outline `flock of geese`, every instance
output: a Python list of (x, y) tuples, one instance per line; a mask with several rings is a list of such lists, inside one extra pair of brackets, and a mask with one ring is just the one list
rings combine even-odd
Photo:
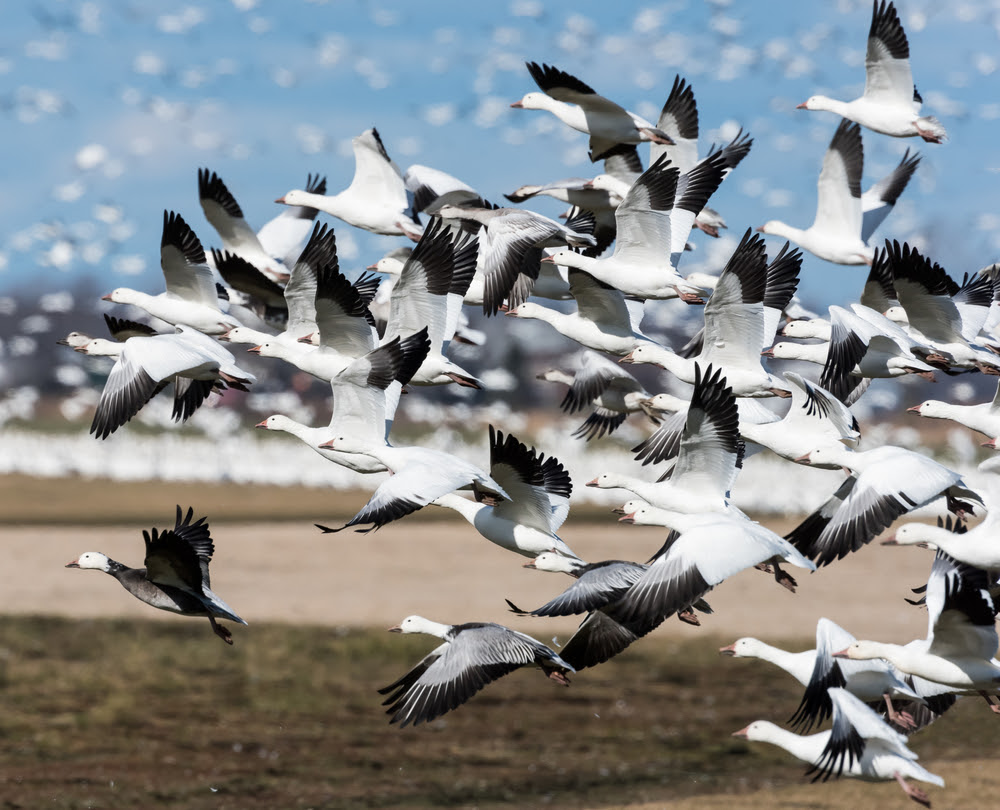
[[(910, 245), (872, 239), (922, 161), (908, 152), (893, 172), (862, 193), (862, 130), (941, 143), (945, 128), (925, 115), (911, 75), (907, 40), (892, 3), (876, 0), (868, 39), (864, 96), (846, 103), (815, 95), (799, 107), (841, 115), (820, 168), (815, 219), (807, 229), (773, 221), (745, 233), (719, 275), (683, 274), (680, 265), (693, 228), (715, 237), (726, 220), (707, 203), (753, 146), (748, 133), (698, 156), (698, 110), (691, 86), (678, 76), (656, 124), (640, 118), (554, 66), (529, 62), (528, 71), (538, 88), (510, 106), (548, 112), (589, 137), (591, 159), (604, 161), (603, 175), (522, 186), (507, 196), (516, 204), (547, 195), (570, 206), (563, 221), (491, 203), (459, 179), (426, 166), (396, 167), (374, 128), (354, 138), (355, 176), (349, 188), (330, 196), (319, 176), (276, 200), (288, 207), (260, 230), (252, 229), (223, 180), (206, 169), (197, 175), (201, 206), (222, 244), (208, 253), (181, 214), (165, 212), (160, 255), (166, 289), (156, 296), (120, 287), (104, 297), (174, 329), (106, 316), (111, 339), (72, 333), (63, 341), (78, 352), (114, 358), (90, 431), (105, 440), (172, 383), (175, 420), (184, 421), (218, 391), (250, 388), (256, 379), (224, 344), (288, 363), (330, 385), (332, 417), (326, 426), (308, 426), (276, 413), (256, 427), (290, 433), (323, 457), (363, 475), (390, 472), (352, 520), (325, 533), (358, 526), (376, 529), (431, 504), (458, 511), (483, 538), (531, 560), (525, 567), (570, 575), (571, 585), (539, 608), (510, 610), (535, 617), (584, 615), (578, 630), (557, 652), (529, 636), (494, 623), (447, 624), (409, 615), (393, 631), (436, 635), (442, 644), (383, 692), (392, 724), (421, 724), (456, 708), (487, 684), (522, 666), (537, 665), (553, 681), (567, 686), (569, 674), (607, 661), (672, 616), (696, 625), (711, 590), (744, 569), (757, 568), (791, 591), (798, 586), (788, 567), (810, 572), (860, 550), (905, 514), (941, 498), (951, 516), (937, 527), (912, 522), (899, 528), (893, 542), (937, 549), (922, 599), (928, 615), (927, 637), (901, 645), (857, 639), (825, 618), (818, 619), (816, 650), (793, 653), (744, 637), (721, 652), (772, 661), (802, 683), (806, 692), (787, 729), (761, 719), (736, 734), (777, 744), (810, 764), (809, 774), (898, 781), (909, 797), (929, 807), (929, 797), (906, 779), (944, 784), (918, 764), (907, 737), (945, 712), (959, 695), (982, 695), (994, 710), (1000, 679), (991, 570), (1000, 568), (991, 515), (969, 530), (964, 520), (984, 510), (984, 500), (958, 474), (920, 453), (892, 445), (858, 450), (861, 428), (849, 409), (873, 379), (1000, 372), (1000, 285), (991, 267), (956, 284), (942, 267)], [(560, 535), (574, 485), (560, 460), (491, 425), (488, 464), (425, 447), (395, 445), (388, 440), (402, 392), (427, 386), (483, 384), (447, 356), (452, 341), (482, 342), (465, 315), (467, 306), (516, 319), (539, 319), (582, 347), (570, 370), (549, 370), (542, 378), (568, 386), (562, 409), (590, 413), (574, 435), (590, 442), (613, 432), (634, 412), (654, 418), (659, 428), (636, 448), (635, 475), (600, 473), (586, 485), (625, 492), (620, 521), (671, 530), (649, 562), (581, 560)], [(233, 635), (215, 620), (246, 623), (210, 589), (208, 567), (214, 548), (207, 521), (178, 507), (174, 527), (145, 533), (145, 568), (135, 569), (89, 551), (69, 565), (108, 572), (137, 598), (157, 608), (207, 619), (229, 645)], [(766, 448), (789, 461), (830, 470), (830, 498), (784, 538), (749, 518), (729, 498), (747, 455)], [(821, 317), (805, 312), (795, 297), (803, 249), (829, 262), (871, 268), (858, 301)], [(391, 252), (352, 283), (340, 270), (333, 227), (315, 221), (322, 212), (355, 227), (416, 242)], [(704, 325), (681, 350), (662, 345), (641, 331), (643, 312), (652, 307), (699, 307)], [(1000, 432), (1000, 392), (992, 402), (969, 407), (931, 400), (911, 409), (925, 417), (955, 420), (996, 442)], [(689, 398), (648, 391), (622, 364), (652, 364), (692, 387)], [(636, 146), (647, 143), (652, 154), (644, 170)], [(789, 240), (768, 250), (767, 234)], [(829, 718), (831, 730), (807, 734)]]

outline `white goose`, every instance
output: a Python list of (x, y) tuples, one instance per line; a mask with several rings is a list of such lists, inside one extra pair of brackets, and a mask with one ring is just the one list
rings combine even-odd
[(505, 436), (490, 425), (490, 475), (511, 497), (493, 506), (480, 502), (474, 502), (453, 493), (438, 498), (432, 503), (456, 510), (486, 539), (504, 548), (526, 556), (535, 557), (545, 551), (576, 559), (576, 555), (556, 533), (568, 515), (572, 482), (563, 465), (554, 457), (547, 458), (510, 435)]
[(446, 357), (445, 353), (457, 328), (463, 297), (475, 272), (478, 245), (476, 237), (453, 233), (436, 218), (426, 229), (419, 242), (406, 260), (393, 287), (386, 329), (382, 339), (388, 341), (397, 336), (407, 336), (427, 327), (431, 343), (431, 351), (411, 381), (414, 385), (442, 385), (454, 382), (464, 387), (481, 388), (480, 383), (474, 376)]
[(400, 170), (390, 158), (376, 129), (372, 128), (352, 139), (356, 168), (350, 187), (338, 194), (329, 196), (296, 189), (286, 193), (275, 201), (286, 205), (305, 206), (317, 209), (357, 227), (378, 234), (419, 238), (423, 225), (412, 215), (411, 202)]
[(927, 400), (918, 405), (908, 408), (907, 412), (915, 413), (927, 418), (950, 420), (983, 434), (993, 441), (1000, 435), (1000, 383), (992, 399), (988, 402), (971, 405), (960, 405), (937, 400)]
[(595, 162), (603, 158), (619, 144), (634, 144), (646, 141), (670, 143), (670, 138), (651, 123), (602, 96), (576, 77), (549, 65), (527, 62), (525, 66), (543, 93), (529, 92), (519, 101), (511, 104), (511, 108), (547, 110), (573, 129), (590, 135), (590, 159)]
[(116, 303), (129, 304), (142, 308), (151, 315), (174, 325), (187, 325), (207, 335), (219, 335), (240, 324), (238, 320), (221, 310), (215, 282), (200, 241), (181, 216), (173, 212), (164, 211), (160, 256), (166, 287), (166, 291), (155, 296), (128, 288), (117, 288), (101, 299)]
[(205, 168), (198, 170), (198, 181), (199, 201), (206, 218), (220, 236), (224, 250), (247, 261), (272, 281), (283, 282), (288, 279), (289, 274), (282, 262), (264, 248), (257, 235), (247, 222), (240, 206), (224, 182), (216, 173)]
[[(447, 205), (437, 209), (436, 215), (447, 220), (469, 223), (479, 228), (479, 266), (484, 286), (482, 296), (483, 312), (488, 316), (495, 314), (514, 287), (519, 278), (528, 271), (537, 277), (537, 264), (541, 257), (541, 248), (568, 245), (585, 247), (596, 245), (596, 240), (592, 235), (574, 230), (571, 222), (565, 225), (542, 215), (524, 209), (481, 207), (459, 207)], [(535, 267), (531, 270), (527, 265), (534, 263)]]
[(725, 164), (720, 150), (696, 165), (684, 178), (685, 185), (678, 195), (679, 170), (671, 165), (666, 156), (661, 156), (632, 184), (615, 213), (617, 236), (613, 254), (605, 258), (595, 258), (569, 250), (560, 250), (542, 261), (579, 269), (633, 297), (658, 299), (680, 297), (688, 303), (702, 303), (699, 291), (685, 287), (684, 279), (677, 272), (676, 268), (697, 214), (721, 183)]
[(387, 696), (383, 704), (388, 706), (386, 713), (392, 716), (390, 723), (398, 723), (402, 727), (427, 722), (463, 704), (487, 684), (523, 666), (536, 665), (553, 681), (568, 687), (567, 674), (576, 670), (549, 648), (530, 636), (493, 623), (441, 624), (413, 614), (405, 619), (398, 626), (390, 628), (390, 632), (430, 634), (445, 641), (398, 680), (378, 691)]
[(816, 94), (797, 107), (801, 109), (831, 111), (877, 132), (896, 137), (919, 136), (929, 143), (942, 143), (947, 137), (946, 130), (935, 117), (920, 115), (922, 100), (914, 85), (910, 66), (908, 42), (893, 3), (885, 0), (875, 0), (867, 44), (865, 89), (862, 96), (849, 102), (840, 101)]
[(120, 343), (99, 338), (75, 349), (90, 356), (107, 356), (117, 358), (104, 386), (90, 430), (98, 439), (105, 439), (139, 412), (149, 399), (170, 382), (175, 386), (173, 417), (176, 421), (186, 420), (207, 398), (215, 387), (230, 387), (244, 390), (257, 379), (254, 375), (238, 367), (232, 354), (212, 339), (190, 327), (178, 326), (175, 334), (168, 334), (132, 337)]
[(335, 529), (319, 526), (323, 532), (335, 532), (351, 526), (371, 523), (373, 530), (405, 516), (458, 489), (473, 489), (477, 498), (512, 499), (503, 487), (480, 468), (449, 453), (422, 447), (397, 447), (368, 438), (340, 433), (331, 440), (323, 443), (323, 447), (343, 452), (367, 455), (382, 463), (393, 474), (378, 487), (361, 511), (342, 527)]
[(864, 546), (901, 516), (944, 495), (951, 511), (960, 513), (972, 510), (971, 502), (983, 505), (981, 497), (967, 487), (960, 475), (920, 453), (889, 445), (865, 451), (852, 451), (847, 448), (828, 445), (812, 451), (799, 459), (802, 464), (820, 463), (850, 469), (851, 473), (834, 494), (786, 537), (802, 552), (822, 567)]
[(540, 320), (547, 323), (557, 331), (587, 348), (622, 356), (631, 354), (637, 347), (646, 345), (655, 346), (651, 339), (642, 333), (640, 326), (643, 315), (643, 302), (627, 300), (622, 292), (580, 270), (570, 270), (568, 275), (570, 290), (577, 304), (577, 312), (565, 313), (527, 301), (504, 313), (509, 317)]
[[(291, 268), (299, 259), (310, 235), (314, 221), (319, 213), (318, 209), (307, 206), (286, 206), (281, 212), (263, 225), (257, 232), (256, 236), (266, 253), (282, 262), (286, 268)], [(321, 195), (326, 194), (326, 178), (310, 173), (307, 177), (305, 192)]]
[(694, 382), (696, 364), (712, 364), (722, 369), (736, 396), (766, 397), (775, 396), (789, 397), (791, 393), (780, 379), (766, 371), (761, 364), (761, 350), (769, 344), (774, 332), (765, 335), (768, 325), (764, 303), (769, 286), (795, 286), (801, 261), (801, 253), (782, 251), (769, 269), (762, 239), (748, 230), (727, 263), (705, 308), (705, 329), (702, 350), (698, 356), (689, 359), (651, 342), (640, 344), (620, 361), (627, 363), (650, 363), (661, 366), (683, 381), (690, 383)]
[(811, 765), (806, 775), (815, 773), (813, 781), (845, 776), (871, 781), (896, 780), (908, 797), (925, 806), (931, 806), (927, 793), (906, 782), (907, 777), (943, 787), (945, 782), (916, 763), (917, 755), (907, 748), (905, 736), (891, 729), (878, 715), (844, 688), (830, 688), (829, 695), (833, 708), (833, 728), (803, 737), (765, 720), (758, 720), (732, 735), (749, 740), (767, 742), (778, 746)]
[(813, 224), (804, 230), (773, 219), (759, 227), (758, 231), (788, 239), (822, 259), (838, 264), (849, 265), (871, 264), (875, 252), (868, 242), (875, 230), (888, 214), (907, 185), (920, 159), (919, 154), (912, 157), (907, 153), (895, 170), (862, 195), (863, 150), (860, 127), (844, 118), (837, 129), (825, 155), (817, 186), (817, 209)]
[(995, 658), (999, 642), (994, 620), (996, 612), (989, 590), (992, 580), (985, 570), (953, 560), (944, 552), (938, 549), (927, 585), (926, 600), (928, 615), (928, 632), (926, 638), (902, 645), (864, 640), (856, 641), (834, 655), (852, 660), (885, 659), (902, 671), (966, 693), (981, 693), (995, 712), (1000, 712), (1000, 706), (993, 704), (991, 698), (1000, 688), (1000, 663)]

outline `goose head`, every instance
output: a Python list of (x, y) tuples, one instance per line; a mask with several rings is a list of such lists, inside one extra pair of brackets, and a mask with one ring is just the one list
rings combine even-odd
[(529, 92), (518, 101), (511, 103), (510, 107), (517, 109), (548, 109), (551, 105), (551, 98), (542, 92)]
[(569, 573), (580, 567), (581, 562), (552, 551), (547, 551), (539, 554), (535, 559), (528, 563), (524, 564), (524, 568), (530, 568), (543, 571), (565, 573)]
[(810, 97), (804, 102), (796, 105), (796, 109), (803, 109), (815, 111), (824, 110), (831, 111), (831, 105), (836, 103), (834, 100), (822, 95), (815, 95)]
[(370, 442), (365, 441), (358, 437), (341, 435), (333, 438), (319, 445), (321, 449), (335, 450), (339, 452), (359, 454), (366, 454), (371, 448)]
[(100, 570), (106, 572), (110, 570), (110, 559), (102, 553), (90, 551), (82, 554), (75, 560), (66, 565), (67, 568), (91, 569)]
[(758, 657), (762, 642), (754, 637), (743, 637), (738, 639), (733, 643), (727, 646), (720, 648), (719, 653), (723, 655), (735, 657), (744, 657), (753, 658)]
[(421, 633), (433, 635), (444, 638), (451, 629), (451, 626), (432, 621), (418, 615), (409, 615), (398, 625), (388, 628), (389, 632), (395, 632), (407, 634), (416, 633)]

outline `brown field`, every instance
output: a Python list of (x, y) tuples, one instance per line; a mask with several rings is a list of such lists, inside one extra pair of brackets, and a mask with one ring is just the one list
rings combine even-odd
[[(393, 680), (434, 646), (432, 638), (389, 635), (382, 629), (414, 611), (442, 621), (494, 620), (525, 630), (547, 642), (568, 637), (576, 622), (520, 619), (507, 612), (503, 597), (530, 608), (549, 598), (570, 580), (521, 569), (519, 558), (482, 540), (464, 523), (433, 509), (372, 534), (321, 535), (310, 523), (343, 517), (364, 501), (361, 495), (207, 487), (0, 480), (0, 517), (8, 565), (0, 598), (0, 682), (6, 705), (0, 720), (0, 793), (5, 807), (348, 808), (362, 807), (779, 808), (914, 807), (894, 784), (836, 783), (809, 785), (803, 766), (778, 749), (732, 739), (730, 733), (757, 718), (785, 720), (796, 707), (801, 690), (788, 676), (764, 663), (719, 658), (717, 648), (749, 633), (797, 650), (809, 646), (817, 617), (825, 614), (859, 635), (904, 640), (925, 633), (925, 614), (901, 600), (926, 578), (931, 559), (926, 551), (873, 546), (813, 575), (802, 573), (794, 596), (757, 571), (744, 572), (709, 595), (715, 611), (697, 629), (672, 620), (612, 662), (577, 674), (570, 689), (560, 689), (533, 671), (516, 672), (429, 726), (401, 730), (388, 725), (375, 689)], [(202, 620), (169, 616), (139, 604), (106, 576), (62, 567), (84, 550), (100, 550), (130, 565), (142, 562), (141, 528), (169, 525), (178, 501), (210, 516), (217, 546), (212, 585), (251, 625), (234, 628), (235, 647), (225, 647)], [(912, 740), (925, 765), (946, 779), (947, 789), (928, 788), (936, 808), (990, 806), (1000, 781), (991, 760), (1000, 720), (971, 698)], [(567, 525), (562, 536), (584, 557), (644, 559), (659, 546), (663, 531), (618, 526), (597, 512)], [(39, 514), (39, 504), (52, 504), (52, 526), (24, 519)], [(254, 522), (226, 522), (250, 511)]]

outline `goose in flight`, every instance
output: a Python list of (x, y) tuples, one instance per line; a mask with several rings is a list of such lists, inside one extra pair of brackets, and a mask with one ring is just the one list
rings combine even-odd
[(918, 136), (930, 143), (942, 143), (947, 137), (947, 132), (938, 120), (931, 116), (919, 116), (923, 101), (913, 82), (908, 41), (893, 3), (885, 0), (874, 0), (872, 19), (867, 42), (865, 87), (862, 96), (849, 102), (832, 99), (822, 95), (815, 95), (798, 105), (799, 109), (830, 111), (879, 133), (896, 137), (909, 137)]
[(874, 250), (868, 243), (875, 230), (891, 211), (919, 164), (920, 156), (907, 153), (892, 172), (862, 194), (863, 149), (860, 126), (845, 119), (841, 121), (825, 154), (817, 186), (817, 208), (813, 224), (805, 230), (791, 226), (779, 220), (767, 221), (758, 231), (788, 239), (822, 259), (841, 265), (873, 264)]
[(474, 622), (455, 625), (442, 624), (416, 615), (406, 617), (398, 626), (390, 628), (390, 632), (428, 634), (442, 639), (443, 643), (422, 659), (416, 666), (395, 682), (379, 690), (386, 698), (383, 702), (391, 716), (390, 724), (415, 725), (429, 721), (463, 704), (486, 685), (521, 667), (535, 665), (556, 683), (568, 686), (567, 674), (576, 670), (545, 645), (531, 637), (498, 624)]
[(541, 91), (528, 93), (520, 100), (511, 104), (511, 108), (547, 110), (573, 129), (590, 135), (590, 159), (594, 163), (604, 158), (620, 144), (635, 144), (645, 141), (671, 143), (670, 137), (646, 120), (604, 97), (579, 79), (553, 66), (527, 61), (527, 69)]
[(181, 216), (173, 212), (164, 211), (160, 256), (166, 287), (166, 292), (154, 295), (128, 288), (117, 288), (101, 299), (109, 301), (137, 306), (151, 315), (174, 325), (187, 325), (207, 335), (221, 335), (230, 329), (241, 325), (239, 321), (221, 310), (216, 284), (200, 241)]
[(248, 624), (210, 589), (209, 564), (215, 550), (206, 516), (192, 523), (193, 507), (184, 515), (178, 505), (174, 529), (144, 531), (145, 557), (143, 568), (132, 568), (111, 559), (99, 552), (87, 551), (65, 567), (100, 570), (114, 577), (135, 597), (153, 607), (182, 615), (207, 617), (215, 634), (231, 645), (233, 641), (231, 631), (216, 622), (218, 617), (244, 625)]
[(287, 205), (311, 207), (338, 218), (351, 225), (377, 234), (393, 236), (406, 236), (416, 241), (424, 228), (412, 212), (412, 203), (399, 167), (390, 159), (376, 128), (371, 128), (352, 139), (355, 162), (355, 173), (350, 185), (346, 190), (331, 196), (295, 189), (286, 193), (275, 201)]
[(907, 777), (943, 787), (944, 781), (917, 764), (917, 757), (906, 745), (906, 737), (888, 726), (875, 712), (844, 688), (832, 687), (829, 691), (833, 717), (832, 729), (803, 737), (765, 720), (758, 720), (732, 735), (746, 740), (767, 742), (780, 747), (811, 765), (805, 775), (814, 774), (812, 782), (845, 776), (871, 781), (897, 781), (908, 797), (922, 805), (930, 808), (930, 799), (924, 791), (908, 783)]
[(556, 533), (568, 515), (572, 482), (564, 466), (553, 456), (548, 457), (527, 446), (511, 435), (506, 436), (490, 425), (490, 475), (511, 497), (494, 505), (469, 500), (452, 492), (438, 498), (432, 503), (458, 511), (487, 540), (522, 555), (534, 557), (548, 550), (575, 559), (576, 555)]

